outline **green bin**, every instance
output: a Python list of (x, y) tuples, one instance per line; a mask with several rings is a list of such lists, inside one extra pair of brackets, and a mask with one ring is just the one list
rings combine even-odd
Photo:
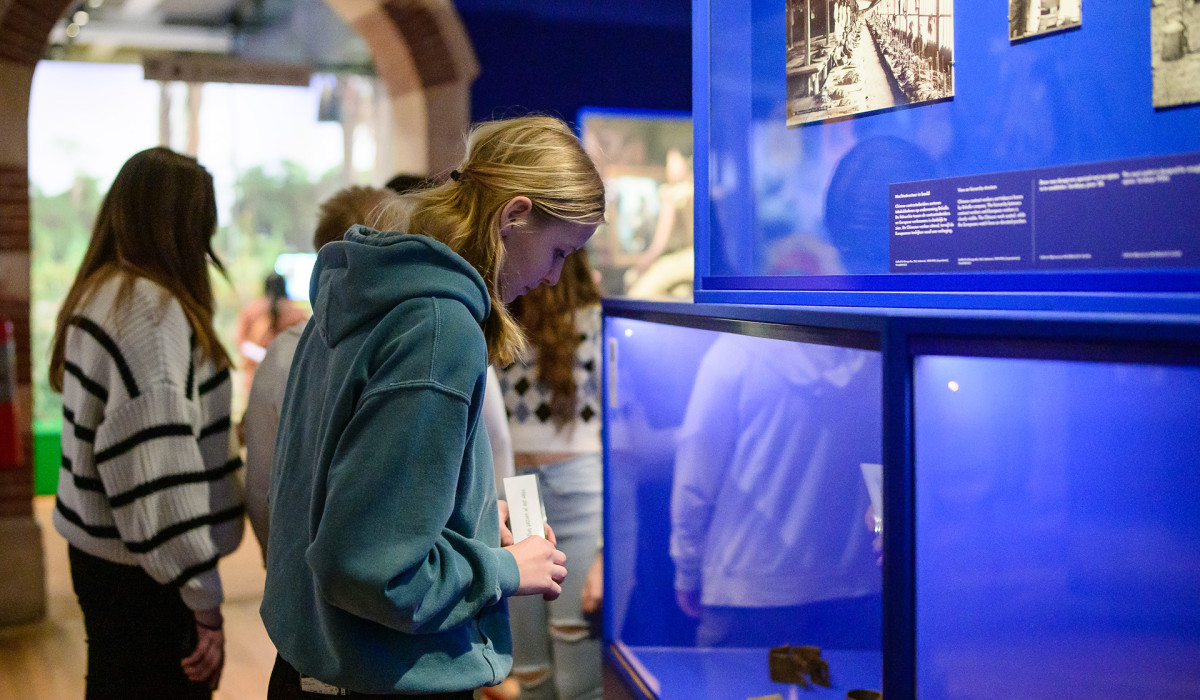
[(52, 495), (56, 493), (62, 459), (61, 448), (61, 438), (62, 422), (58, 420), (36, 421), (33, 427), (34, 475), (35, 495)]

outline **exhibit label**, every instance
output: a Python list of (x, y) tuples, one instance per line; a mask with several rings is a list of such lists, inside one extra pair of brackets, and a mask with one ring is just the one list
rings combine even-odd
[(1200, 267), (1200, 154), (1193, 153), (896, 184), (890, 185), (890, 268), (892, 272), (937, 272)]

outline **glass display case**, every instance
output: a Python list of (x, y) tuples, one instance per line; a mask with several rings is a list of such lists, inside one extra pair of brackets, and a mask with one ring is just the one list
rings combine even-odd
[[(1200, 686), (1200, 560), (1195, 553), (1200, 519), (1194, 496), (1200, 476), (1200, 53), (1186, 38), (1200, 35), (1200, 2), (1086, 3), (1075, 0), (862, 0), (694, 0), (695, 305), (606, 300), (606, 645), (610, 670), (631, 695), (647, 698), (845, 697), (850, 688), (884, 690), (889, 698), (1195, 697)], [(769, 648), (785, 645), (818, 645), (827, 659), (832, 689), (772, 682)], [(808, 579), (809, 546), (846, 555)], [(793, 362), (825, 378), (797, 390), (786, 370)], [(747, 562), (763, 565), (764, 587), (746, 586), (737, 574)], [(832, 389), (820, 370), (857, 366), (844, 388)], [(867, 570), (878, 580), (879, 605), (859, 605)], [(828, 623), (816, 599), (857, 602)], [(812, 449), (808, 461), (774, 445)]]
[(1200, 521), (1200, 363), (1200, 357), (1183, 358), (1153, 351), (1124, 357), (1056, 344), (1014, 357), (1014, 343), (1002, 342), (987, 350), (999, 356), (956, 355), (951, 348), (924, 347), (913, 363), (913, 398), (917, 695), (922, 698), (1185, 698), (1200, 692)]
[(807, 332), (780, 324), (750, 323), (729, 329), (694, 316), (702, 328), (610, 317), (604, 328), (607, 354), (606, 625), (624, 660), (640, 669), (638, 676), (660, 698), (744, 698), (788, 691), (768, 665), (770, 647), (817, 646), (828, 667), (830, 690), (811, 684), (828, 697), (844, 697), (848, 689), (881, 687), (882, 579), (870, 506), (881, 460), (881, 369), (878, 337), (868, 332)]
[[(768, 696), (843, 697), (851, 689), (885, 690), (889, 698), (1191, 697), (1200, 686), (1200, 559), (1194, 544), (1200, 533), (1200, 412), (1200, 319), (1194, 316), (956, 311), (655, 303), (611, 299), (605, 302), (605, 635), (609, 667), (632, 697), (734, 699)], [(773, 680), (769, 649), (785, 645), (820, 647), (832, 687)]]

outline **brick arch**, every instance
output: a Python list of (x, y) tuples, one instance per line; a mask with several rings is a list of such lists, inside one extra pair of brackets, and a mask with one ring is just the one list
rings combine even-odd
[[(34, 69), (43, 54), (51, 28), (73, 0), (0, 0), (0, 316), (14, 323), (17, 357), (17, 406), (25, 462), (16, 469), (0, 468), (0, 547), (13, 565), (0, 568), (0, 625), (33, 621), (44, 616), (45, 596), (40, 534), (32, 515), (32, 404), (30, 326), (30, 234), (27, 127), (30, 90)], [(470, 121), (469, 90), (480, 70), (469, 40), (451, 0), (326, 0), (329, 5), (364, 37), (374, 57), (377, 72), (387, 88), (391, 109), (391, 158), (395, 168), (421, 175), (449, 170), (461, 156), (463, 135)]]
[(469, 39), (451, 0), (325, 0), (329, 5), (364, 38), (375, 61), (376, 72), (387, 87), (392, 115), (392, 160), (397, 170), (421, 174), (434, 174), (450, 170), (461, 159), (464, 133), (470, 121), (470, 86), (479, 73), (479, 66)]

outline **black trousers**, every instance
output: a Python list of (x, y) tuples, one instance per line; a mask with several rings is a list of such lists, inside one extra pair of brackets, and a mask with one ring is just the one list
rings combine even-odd
[(88, 648), (87, 659), (86, 700), (210, 700), (211, 693), (205, 684), (188, 681), (179, 662), (194, 650), (197, 642), (193, 613), (183, 604), (177, 589), (157, 583), (140, 567), (117, 564), (88, 554), (72, 546), (69, 550), (70, 568), (74, 589), (82, 609)]
[[(299, 672), (278, 654), (269, 682), (267, 700), (326, 700), (335, 695), (302, 691)], [(340, 696), (368, 698), (391, 698), (397, 700), (473, 700), (473, 691), (467, 690), (457, 692), (418, 694), (369, 694), (350, 691), (341, 691)]]

